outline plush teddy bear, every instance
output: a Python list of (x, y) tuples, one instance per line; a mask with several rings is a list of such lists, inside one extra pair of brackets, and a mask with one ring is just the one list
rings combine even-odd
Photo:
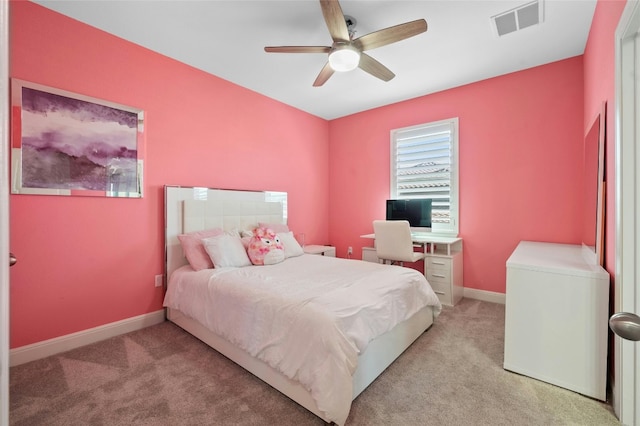
[(271, 265), (281, 262), (285, 259), (284, 252), (284, 247), (275, 232), (268, 228), (258, 227), (253, 230), (253, 236), (249, 242), (247, 252), (253, 265)]

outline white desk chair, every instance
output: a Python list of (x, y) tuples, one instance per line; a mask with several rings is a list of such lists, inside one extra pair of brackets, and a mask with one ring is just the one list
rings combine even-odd
[(392, 264), (395, 262), (403, 266), (404, 262), (415, 262), (425, 258), (425, 253), (421, 252), (414, 252), (410, 228), (408, 221), (398, 221), (374, 220), (373, 224), (377, 257), (385, 263), (389, 262)]

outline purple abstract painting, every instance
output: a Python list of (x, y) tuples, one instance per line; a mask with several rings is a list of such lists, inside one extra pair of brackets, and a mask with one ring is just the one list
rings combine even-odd
[(138, 139), (140, 112), (132, 109), (128, 110), (46, 91), (21, 85), (21, 187), (64, 190), (77, 194), (76, 190), (99, 191), (109, 196), (141, 196), (141, 180), (139, 164)]

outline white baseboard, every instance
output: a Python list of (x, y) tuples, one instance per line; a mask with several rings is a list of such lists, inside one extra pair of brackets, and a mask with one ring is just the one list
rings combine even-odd
[(506, 299), (506, 295), (503, 293), (494, 292), (483, 290), (474, 289), (464, 287), (463, 297), (468, 298), (484, 301), (490, 302), (494, 303), (505, 304)]
[(10, 366), (15, 366), (70, 350), (113, 337), (161, 323), (165, 321), (165, 309), (130, 318), (74, 333), (16, 348), (10, 350)]

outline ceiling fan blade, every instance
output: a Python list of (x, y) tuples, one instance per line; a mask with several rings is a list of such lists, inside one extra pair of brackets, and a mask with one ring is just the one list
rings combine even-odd
[(318, 87), (321, 86), (333, 75), (334, 71), (331, 67), (328, 61), (320, 72), (313, 84), (314, 87)]
[(349, 33), (343, 13), (339, 3), (337, 0), (320, 0), (323, 15), (330, 34), (334, 42), (343, 41), (341, 42), (346, 42), (350, 41)]
[(360, 50), (364, 51), (384, 46), (416, 35), (425, 32), (427, 29), (427, 24), (424, 19), (420, 19), (373, 32), (358, 38), (353, 41), (353, 45)]
[(364, 53), (361, 53), (360, 58), (359, 67), (363, 70), (372, 75), (384, 81), (388, 81), (394, 78), (395, 74), (379, 62), (370, 56)]
[(269, 46), (264, 48), (265, 52), (276, 53), (329, 53), (331, 49), (330, 47), (320, 46)]

